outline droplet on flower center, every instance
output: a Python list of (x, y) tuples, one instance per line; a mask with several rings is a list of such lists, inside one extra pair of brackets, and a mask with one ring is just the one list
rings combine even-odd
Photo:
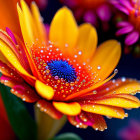
[(50, 74), (55, 77), (58, 76), (56, 77), (62, 78), (68, 82), (73, 82), (75, 81), (77, 77), (76, 72), (72, 65), (68, 65), (70, 64), (66, 61), (60, 60), (53, 60), (47, 63), (48, 66), (46, 68), (50, 70)]

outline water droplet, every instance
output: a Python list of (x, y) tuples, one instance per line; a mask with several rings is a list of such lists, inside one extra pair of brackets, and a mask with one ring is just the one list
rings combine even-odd
[(101, 66), (98, 66), (97, 69), (100, 70), (101, 68)]
[(121, 80), (123, 81), (121, 82), (123, 82), (127, 81), (126, 80), (125, 76), (124, 78), (123, 76)]
[(115, 69), (114, 72), (116, 75), (118, 73), (118, 69)]
[(83, 53), (80, 51), (77, 53), (80, 55)]

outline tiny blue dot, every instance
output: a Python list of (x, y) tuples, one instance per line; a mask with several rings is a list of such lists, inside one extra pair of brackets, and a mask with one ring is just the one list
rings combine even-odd
[(62, 78), (68, 82), (73, 82), (75, 81), (77, 77), (76, 72), (72, 65), (68, 65), (70, 64), (66, 61), (60, 60), (53, 60), (47, 63), (48, 67), (48, 68), (50, 71), (51, 75), (55, 77), (55, 76), (59, 76), (57, 77)]

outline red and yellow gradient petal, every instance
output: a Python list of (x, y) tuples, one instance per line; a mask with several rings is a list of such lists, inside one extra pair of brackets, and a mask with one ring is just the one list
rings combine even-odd
[(121, 97), (125, 96), (124, 97), (129, 99), (130, 97), (135, 100), (136, 100), (136, 97), (128, 95), (130, 94), (134, 95), (135, 94), (138, 92), (139, 92), (140, 87), (140, 83), (138, 81), (130, 79), (125, 79), (125, 81), (121, 80), (124, 78), (116, 80), (114, 80), (110, 81), (94, 90), (95, 95), (94, 93), (93, 95), (93, 91), (80, 97), (80, 96), (76, 98), (80, 99), (89, 100), (89, 99), (93, 100), (105, 98), (112, 97)]
[(88, 127), (88, 125), (86, 125), (80, 122), (77, 122), (76, 117), (77, 116), (67, 116), (69, 122), (74, 126), (80, 128), (84, 128), (84, 129)]
[(111, 117), (123, 119), (125, 116), (126, 118), (126, 115), (123, 109), (118, 107), (104, 105), (94, 104), (88, 104), (90, 105), (86, 104), (80, 105), (83, 107), (81, 107), (83, 111), (84, 111), (97, 114), (103, 115)]
[(68, 49), (67, 51), (72, 52), (76, 44), (78, 36), (78, 27), (75, 20), (73, 15), (71, 11), (68, 8), (64, 7), (59, 10), (58, 11), (55, 15), (51, 23), (50, 28), (49, 38), (50, 40), (51, 41), (63, 51), (64, 51), (64, 47), (66, 51), (66, 44), (67, 46), (68, 44)]
[(39, 100), (37, 103), (37, 105), (41, 110), (42, 111), (43, 111), (49, 115), (53, 118), (55, 119), (59, 119), (64, 115), (56, 109), (52, 104), (53, 103), (47, 102), (48, 101), (41, 99), (43, 100)]
[[(32, 85), (33, 85), (35, 81), (35, 77), (32, 76), (24, 69), (19, 60), (15, 54), (11, 49), (7, 43), (2, 40), (0, 40), (0, 50), (3, 56), (4, 56), (8, 63), (7, 65), (10, 64), (20, 73), (26, 77), (25, 80), (26, 80)], [(0, 59), (1, 61), (1, 56)]]
[(19, 83), (15, 85), (14, 85), (11, 90), (11, 94), (12, 93), (23, 100), (24, 101), (31, 103), (37, 102), (40, 98), (37, 94), (34, 89), (33, 89), (25, 83), (20, 83), (22, 84)]
[(112, 93), (118, 94), (122, 94), (120, 93), (125, 94), (123, 93), (128, 94), (132, 94), (132, 95), (138, 92), (139, 92), (140, 88), (140, 82), (136, 81), (138, 80), (131, 79), (121, 78), (122, 79), (112, 80), (110, 81), (98, 88), (96, 90), (98, 93), (98, 95), (102, 94), (107, 95), (114, 94)]
[(136, 103), (136, 101), (124, 98), (116, 97), (109, 97), (111, 98), (107, 97), (109, 98), (93, 101), (90, 103), (97, 104), (106, 105), (119, 107), (124, 108), (138, 108), (140, 105), (140, 101), (137, 101)]
[(91, 114), (91, 116), (95, 123), (92, 125), (92, 129), (93, 128), (96, 130), (103, 131), (108, 128), (107, 127), (107, 126), (105, 121), (103, 117), (103, 116), (96, 114)]

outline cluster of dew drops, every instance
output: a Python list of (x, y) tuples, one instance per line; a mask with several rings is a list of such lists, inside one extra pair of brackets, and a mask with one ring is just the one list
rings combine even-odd
[[(55, 98), (60, 100), (60, 96), (64, 98), (71, 94), (87, 88), (93, 85), (94, 84), (94, 80), (91, 76), (95, 74), (92, 72), (92, 68), (87, 62), (79, 61), (80, 60), (81, 60), (83, 53), (82, 51), (77, 51), (77, 54), (68, 55), (64, 53), (57, 47), (51, 42), (49, 40), (48, 44), (43, 43), (41, 46), (38, 46), (37, 42), (36, 44), (35, 42), (31, 48), (31, 53), (36, 66), (41, 76), (41, 77), (45, 83), (53, 88), (55, 92)], [(63, 60), (61, 61), (67, 61), (69, 65), (71, 65), (75, 70), (77, 78), (76, 78), (74, 82), (68, 82), (64, 79), (57, 76), (52, 76), (47, 64), (48, 62), (49, 64), (52, 60), (55, 61)], [(99, 66), (96, 68), (99, 70), (102, 68)], [(66, 44), (65, 47), (68, 48), (68, 44)]]

